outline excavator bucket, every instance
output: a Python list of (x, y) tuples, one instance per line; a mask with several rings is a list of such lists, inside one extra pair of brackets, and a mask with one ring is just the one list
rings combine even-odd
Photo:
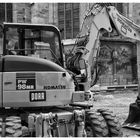
[(137, 104), (137, 102), (135, 103), (130, 104), (129, 113), (128, 117), (124, 123), (123, 124), (124, 129), (125, 128), (129, 128), (133, 129), (138, 130), (140, 131), (140, 105)]

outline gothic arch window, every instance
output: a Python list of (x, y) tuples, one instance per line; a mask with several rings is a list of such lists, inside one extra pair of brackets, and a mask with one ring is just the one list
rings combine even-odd
[(79, 31), (79, 13), (80, 9), (79, 11), (80, 4), (78, 3), (58, 3), (58, 24), (59, 28), (65, 30), (62, 33), (62, 38), (65, 39), (70, 39), (75, 38), (77, 34)]
[(0, 3), (0, 23), (5, 22), (12, 22), (13, 14), (13, 10), (12, 3)]

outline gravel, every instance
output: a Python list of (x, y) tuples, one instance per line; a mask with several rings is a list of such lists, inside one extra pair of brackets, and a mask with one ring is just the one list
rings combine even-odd
[[(92, 102), (93, 104), (93, 109), (96, 109), (94, 110), (101, 108), (109, 109), (109, 110), (113, 111), (113, 112), (117, 117), (122, 125), (127, 118), (129, 113), (129, 105), (132, 103), (134, 103), (137, 97), (138, 93), (137, 91), (117, 91), (115, 92), (111, 92), (105, 93), (107, 92), (101, 93), (102, 92), (93, 95), (93, 99), (89, 102)], [(122, 128), (123, 133), (124, 135), (122, 136), (127, 137), (133, 137), (137, 136), (140, 132), (132, 131), (131, 128), (128, 132), (128, 129)]]
[(123, 123), (127, 117), (129, 112), (129, 105), (132, 103), (134, 103), (138, 94), (138, 92), (136, 91), (116, 91), (118, 92), (99, 93), (94, 95), (92, 101), (90, 102), (93, 102), (93, 107), (94, 109), (103, 108), (108, 109), (114, 112), (119, 119), (121, 123)]

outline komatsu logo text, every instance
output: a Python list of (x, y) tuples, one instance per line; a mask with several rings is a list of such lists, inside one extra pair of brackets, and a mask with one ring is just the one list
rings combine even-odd
[(45, 91), (46, 90), (57, 89), (66, 89), (66, 86), (64, 85), (55, 85), (57, 86), (51, 85), (53, 86), (44, 86)]

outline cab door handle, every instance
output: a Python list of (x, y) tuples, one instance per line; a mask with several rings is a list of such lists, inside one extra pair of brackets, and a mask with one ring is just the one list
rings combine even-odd
[(12, 82), (4, 82), (5, 86), (6, 85), (12, 84)]

